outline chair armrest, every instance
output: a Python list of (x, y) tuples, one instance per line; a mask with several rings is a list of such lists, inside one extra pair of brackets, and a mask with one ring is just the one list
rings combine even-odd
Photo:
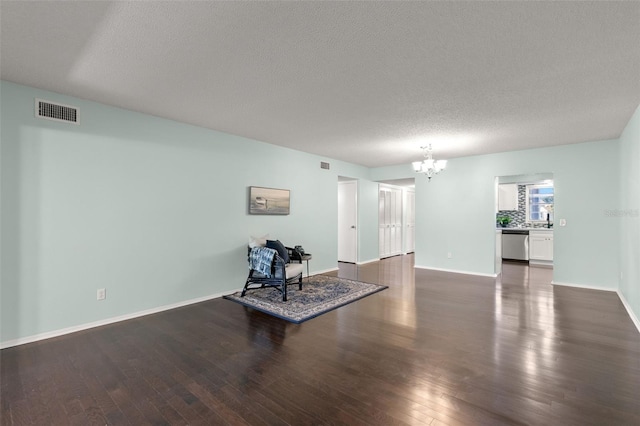
[(274, 257), (272, 265), (272, 270), (275, 275), (276, 271), (280, 271), (283, 277), (286, 276), (286, 264), (283, 258), (281, 257), (276, 253)]

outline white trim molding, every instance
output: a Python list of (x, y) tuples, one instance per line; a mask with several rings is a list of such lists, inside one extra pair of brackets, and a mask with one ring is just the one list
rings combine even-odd
[(375, 259), (371, 259), (355, 263), (358, 265), (362, 265), (379, 261), (382, 260), (379, 258), (373, 258)]
[(636, 327), (638, 331), (639, 333), (640, 331), (640, 320), (633, 311), (630, 305), (624, 296), (623, 293), (618, 290), (616, 291), (620, 299), (628, 313), (632, 321)]
[(16, 339), (0, 342), (0, 349), (4, 349), (10, 347), (17, 346), (64, 335), (127, 320), (136, 318), (169, 310), (222, 297), (223, 296), (243, 289), (237, 289), (193, 299), (136, 312), (93, 322), (56, 330)]
[(533, 260), (529, 260), (529, 266), (543, 267), (546, 268), (553, 268), (553, 261)]
[(337, 271), (340, 269), (337, 267), (333, 268), (327, 269), (326, 270), (314, 271), (309, 276), (320, 275), (331, 272)]
[(561, 282), (551, 281), (551, 284), (554, 285), (562, 286), (579, 288), (595, 290), (604, 291), (616, 292), (616, 289), (614, 288), (599, 286), (594, 286), (581, 284), (569, 283), (565, 283)]
[(439, 268), (424, 266), (419, 265), (415, 265), (415, 268), (443, 272), (459, 274), (477, 276), (492, 278), (497, 278), (498, 274), (494, 273), (492, 274), (476, 272), (464, 271)]

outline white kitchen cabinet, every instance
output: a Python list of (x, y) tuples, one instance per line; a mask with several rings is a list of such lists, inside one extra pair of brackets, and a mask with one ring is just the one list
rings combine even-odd
[(529, 236), (529, 257), (530, 261), (546, 261), (550, 262), (553, 261), (553, 231), (530, 231)]
[(502, 211), (509, 210), (518, 210), (518, 184), (499, 184), (498, 187), (498, 210)]

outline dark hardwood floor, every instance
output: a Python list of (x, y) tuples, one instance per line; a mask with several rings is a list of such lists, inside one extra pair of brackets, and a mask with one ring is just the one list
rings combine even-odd
[(339, 276), (389, 285), (389, 289), (296, 326), (223, 299), (218, 299), (28, 345), (1, 350), (1, 425), (128, 424), (202, 424), (303, 425), (307, 424), (390, 425), (400, 424), (435, 425), (640, 425), (640, 336), (615, 293), (550, 286), (552, 270), (505, 263), (503, 278), (498, 280), (413, 269), (413, 256), (399, 256), (363, 266), (340, 265)]

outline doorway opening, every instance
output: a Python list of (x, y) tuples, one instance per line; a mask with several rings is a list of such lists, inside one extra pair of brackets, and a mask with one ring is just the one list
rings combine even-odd
[(379, 181), (379, 210), (378, 214), (379, 234), (378, 238), (379, 246), (379, 257), (383, 258), (415, 252), (415, 178)]
[(533, 173), (524, 175), (502, 176), (495, 177), (495, 227), (496, 231), (495, 246), (495, 272), (498, 276), (502, 271), (502, 261), (516, 261), (525, 263), (529, 265), (553, 268), (554, 263), (553, 252), (553, 230), (555, 197), (554, 180), (553, 173)]

